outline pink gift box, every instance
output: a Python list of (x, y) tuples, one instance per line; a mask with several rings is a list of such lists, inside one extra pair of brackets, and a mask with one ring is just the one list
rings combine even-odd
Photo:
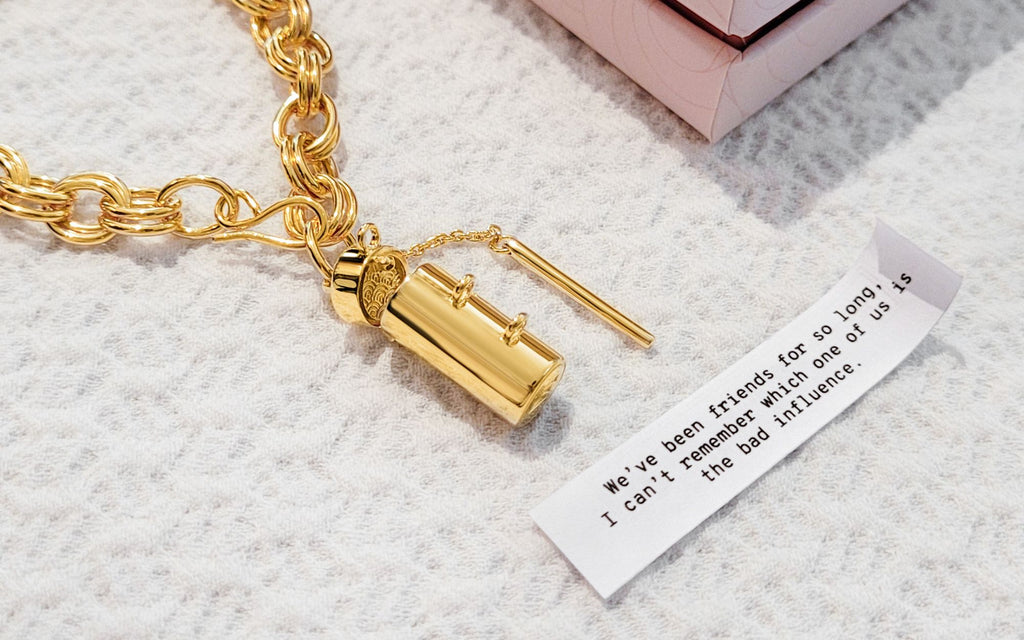
[(715, 35), (741, 48), (768, 28), (777, 26), (779, 20), (789, 16), (800, 8), (810, 3), (806, 0), (666, 0), (666, 4), (675, 8), (692, 21), (696, 22)]
[(793, 0), (533, 0), (537, 4), (713, 142), (716, 141), (907, 0), (824, 0), (795, 4)]

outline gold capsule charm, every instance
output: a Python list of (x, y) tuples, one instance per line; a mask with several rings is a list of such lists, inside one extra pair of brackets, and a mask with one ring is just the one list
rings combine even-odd
[(473, 292), (474, 278), (468, 275), (460, 281), (435, 265), (425, 263), (409, 274), (404, 253), (392, 247), (358, 245), (344, 252), (336, 264), (331, 281), (331, 297), (334, 308), (347, 321), (378, 326), (391, 338), (420, 356), (512, 424), (519, 425), (530, 420), (555, 388), (564, 370), (564, 360), (560, 354), (525, 329), (526, 314), (510, 319)]

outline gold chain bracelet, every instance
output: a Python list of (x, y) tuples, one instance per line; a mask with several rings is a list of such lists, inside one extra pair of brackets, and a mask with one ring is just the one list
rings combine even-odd
[[(414, 351), (515, 425), (532, 418), (559, 380), (565, 365), (561, 355), (525, 330), (526, 314), (510, 319), (472, 292), (475, 280), (470, 274), (458, 280), (435, 265), (424, 264), (410, 274), (407, 261), (442, 245), (460, 242), (485, 243), (494, 252), (506, 254), (560, 288), (645, 347), (653, 342), (651, 334), (593, 294), (514, 238), (504, 235), (495, 224), (483, 231), (441, 233), (404, 251), (381, 244), (377, 227), (368, 223), (353, 234), (359, 208), (353, 190), (340, 176), (333, 155), (342, 137), (335, 101), (323, 91), (323, 79), (334, 63), (330, 45), (314, 31), (309, 0), (230, 0), (250, 16), (250, 33), (274, 72), (290, 84), (290, 92), (274, 118), (272, 132), (291, 191), (289, 196), (263, 208), (248, 191), (234, 188), (218, 178), (198, 174), (176, 178), (160, 188), (131, 188), (115, 176), (101, 172), (79, 173), (57, 180), (32, 173), (21, 153), (0, 143), (0, 213), (46, 224), (61, 240), (78, 245), (98, 245), (119, 235), (140, 236), (171, 235), (217, 241), (249, 240), (291, 250), (306, 250), (323, 276), (335, 309), (347, 321), (380, 327), (392, 338)], [(185, 225), (181, 193), (189, 189), (208, 189), (216, 195), (212, 222), (203, 226)], [(75, 207), (82, 191), (100, 194), (94, 221), (81, 221)], [(259, 232), (254, 228), (281, 213), (285, 237)], [(346, 248), (333, 266), (324, 254), (323, 249), (339, 244)], [(315, 129), (307, 128), (314, 119), (323, 123)]]

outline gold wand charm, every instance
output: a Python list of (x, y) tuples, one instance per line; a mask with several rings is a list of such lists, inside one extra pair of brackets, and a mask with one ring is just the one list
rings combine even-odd
[[(475, 278), (469, 274), (458, 280), (436, 265), (424, 264), (409, 274), (406, 255), (422, 253), (422, 247), (406, 252), (380, 244), (375, 226), (367, 225), (359, 232), (359, 240), (340, 256), (329, 279), (332, 304), (345, 321), (380, 327), (390, 338), (413, 351), (512, 424), (519, 425), (530, 420), (553, 391), (565, 370), (562, 355), (525, 329), (527, 317), (521, 313), (512, 320), (473, 292)], [(516, 260), (555, 284), (647, 348), (653, 341), (652, 335), (516, 240), (501, 235), (494, 226), (483, 237), (494, 251), (511, 254)], [(427, 243), (426, 249), (445, 242), (476, 239), (457, 231), (461, 235), (443, 234), (441, 242)]]

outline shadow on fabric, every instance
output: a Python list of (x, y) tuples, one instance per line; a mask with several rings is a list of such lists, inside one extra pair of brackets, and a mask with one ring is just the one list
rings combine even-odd
[(606, 93), (615, 105), (647, 125), (653, 133), (677, 147), (685, 163), (706, 171), (742, 208), (774, 224), (785, 224), (806, 214), (818, 198), (888, 145), (908, 136), (945, 98), (959, 90), (973, 74), (1013, 48), (1024, 33), (1024, 5), (1015, 0), (947, 4), (936, 0), (912, 0), (714, 145), (710, 145), (699, 134), (528, 0), (481, 0), (526, 35), (541, 42), (583, 81)]

